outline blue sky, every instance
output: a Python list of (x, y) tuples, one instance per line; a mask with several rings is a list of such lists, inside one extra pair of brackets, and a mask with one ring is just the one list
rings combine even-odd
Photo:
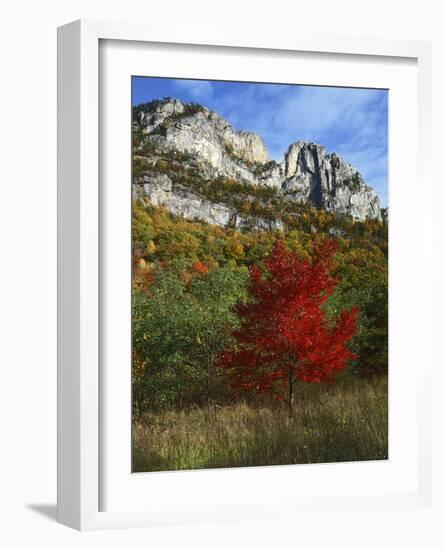
[(198, 102), (215, 111), (228, 120), (236, 129), (257, 132), (265, 141), (271, 158), (280, 161), (289, 145), (297, 140), (309, 140), (324, 145), (329, 152), (335, 152), (358, 169), (366, 182), (376, 190), (383, 206), (387, 206), (388, 192), (388, 92), (384, 90), (274, 84), (266, 84), (141, 77), (133, 77), (133, 105), (168, 96), (178, 98), (185, 102)]

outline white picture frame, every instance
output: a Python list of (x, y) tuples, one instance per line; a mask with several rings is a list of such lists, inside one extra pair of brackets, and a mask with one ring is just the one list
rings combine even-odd
[[(304, 494), (302, 500), (271, 492), (260, 499), (252, 497), (247, 508), (236, 505), (236, 493), (202, 506), (186, 506), (186, 501), (176, 506), (130, 506), (127, 502), (113, 502), (112, 509), (103, 511), (101, 489), (104, 478), (103, 453), (109, 448), (103, 442), (103, 415), (106, 410), (100, 402), (104, 394), (101, 386), (102, 368), (100, 351), (101, 313), (100, 304), (106, 294), (99, 283), (103, 266), (101, 233), (105, 227), (99, 223), (103, 207), (99, 183), (100, 133), (99, 114), (101, 110), (99, 88), (101, 41), (123, 41), (129, 46), (142, 43), (151, 44), (190, 45), (185, 29), (168, 36), (162, 31), (135, 24), (94, 21), (78, 21), (60, 28), (58, 36), (58, 186), (58, 278), (58, 519), (60, 523), (82, 530), (284, 516), (290, 510), (304, 511), (338, 509), (344, 512), (357, 507), (364, 511), (430, 507), (432, 502), (431, 395), (431, 348), (428, 331), (421, 325), (421, 334), (428, 346), (415, 388), (418, 405), (414, 412), (418, 433), (416, 439), (417, 458), (412, 467), (418, 467), (416, 480), (404, 490), (387, 490), (385, 494), (352, 493), (352, 484), (359, 472), (351, 474), (347, 494), (322, 493), (314, 490), (311, 496)], [(315, 55), (329, 54), (362, 59), (389, 58), (393, 67), (404, 60), (413, 60), (417, 67), (418, 96), (416, 129), (418, 146), (414, 161), (420, 158), (418, 178), (420, 188), (428, 189), (431, 184), (429, 155), (431, 119), (431, 47), (429, 43), (336, 37), (315, 37), (298, 33), (297, 38), (265, 39), (255, 42), (240, 38), (208, 37), (192, 37), (192, 43), (210, 56), (210, 47), (228, 48), (232, 56), (238, 52), (269, 51), (283, 57), (292, 52), (303, 52)], [(412, 256), (417, 263), (417, 322), (429, 317), (430, 273), (424, 266), (428, 265), (432, 250), (425, 237), (433, 221), (421, 210), (416, 221), (418, 233)], [(218, 477), (219, 485), (228, 482), (216, 471), (173, 474), (151, 474), (150, 482), (158, 489), (191, 479), (194, 485), (206, 485)], [(291, 467), (267, 469), (269, 483), (275, 483), (277, 477), (283, 482)], [(237, 483), (246, 475), (254, 484), (254, 476), (260, 475), (260, 468), (248, 475), (239, 470), (226, 474)], [(344, 464), (338, 473), (333, 465), (323, 466), (323, 477), (331, 474), (347, 476)]]

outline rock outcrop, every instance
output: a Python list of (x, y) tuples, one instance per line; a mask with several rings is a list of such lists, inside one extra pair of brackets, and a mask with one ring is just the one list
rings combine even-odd
[(177, 152), (192, 155), (213, 168), (214, 175), (221, 175), (239, 179), (252, 183), (259, 184), (259, 179), (250, 168), (254, 165), (265, 165), (268, 161), (268, 154), (263, 140), (256, 134), (249, 132), (238, 132), (224, 119), (214, 112), (200, 106), (184, 104), (177, 100), (173, 99), (158, 103), (154, 101), (154, 108), (148, 106), (146, 110), (136, 111), (135, 120), (135, 126), (140, 125), (147, 140), (160, 152)]
[(189, 220), (202, 220), (208, 223), (240, 230), (249, 229), (262, 229), (267, 230), (282, 229), (282, 223), (278, 220), (265, 220), (265, 218), (240, 215), (236, 210), (223, 204), (210, 201), (193, 192), (188, 188), (179, 184), (174, 184), (167, 175), (163, 174), (155, 177), (145, 176), (142, 181), (134, 187), (134, 198), (145, 199), (147, 198), (152, 205), (165, 207), (171, 214), (179, 216)]
[[(370, 218), (381, 219), (381, 211), (378, 198), (374, 190), (366, 184), (358, 171), (334, 153), (327, 153), (323, 146), (301, 140), (290, 145), (281, 164), (270, 160), (264, 141), (255, 133), (237, 131), (224, 119), (216, 113), (196, 104), (186, 104), (176, 99), (166, 98), (161, 101), (156, 101), (135, 107), (133, 111), (133, 127), (139, 138), (133, 152), (138, 156), (153, 159), (172, 158), (179, 155), (183, 163), (183, 169), (191, 167), (195, 177), (202, 176), (209, 182), (218, 178), (229, 178), (249, 185), (270, 187), (289, 200), (304, 204), (309, 203), (333, 213), (350, 215), (358, 221)], [(241, 228), (244, 223), (250, 224), (251, 220), (242, 219), (233, 208), (222, 204), (215, 204), (175, 181), (173, 175), (151, 173), (135, 180), (135, 195), (144, 195), (155, 205), (162, 205), (175, 214), (190, 218), (200, 219), (214, 224)], [(255, 225), (260, 227), (263, 222), (259, 220)]]
[(374, 190), (365, 184), (361, 175), (354, 167), (344, 161), (334, 153), (328, 154), (323, 146), (303, 141), (299, 141), (291, 145), (285, 155), (285, 177), (282, 183), (282, 187), (286, 193), (291, 194), (297, 202), (305, 203), (309, 201), (317, 207), (340, 214), (347, 214), (358, 220), (364, 220), (368, 218), (381, 219), (381, 212), (379, 200)]

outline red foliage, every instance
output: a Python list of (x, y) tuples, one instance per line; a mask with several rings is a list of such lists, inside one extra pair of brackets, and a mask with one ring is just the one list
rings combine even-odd
[(209, 272), (208, 266), (204, 263), (200, 261), (197, 261), (193, 263), (192, 266), (194, 270), (195, 271), (201, 274), (205, 274)]
[(333, 324), (329, 323), (322, 306), (337, 286), (338, 280), (331, 275), (331, 263), (338, 246), (335, 240), (328, 240), (315, 244), (312, 261), (300, 259), (295, 253), (286, 249), (282, 241), (276, 242), (270, 256), (265, 260), (266, 271), (262, 272), (255, 264), (250, 270), (251, 278), (250, 292), (253, 300), (237, 309), (242, 321), (242, 327), (236, 334), (237, 348), (225, 357), (226, 366), (231, 367), (235, 386), (240, 389), (264, 392), (275, 391), (277, 399), (283, 399), (282, 392), (286, 393), (292, 411), (292, 386), (295, 379), (317, 383), (331, 381), (335, 373), (345, 368), (348, 361), (357, 358), (345, 345), (356, 332), (357, 308), (342, 312)]

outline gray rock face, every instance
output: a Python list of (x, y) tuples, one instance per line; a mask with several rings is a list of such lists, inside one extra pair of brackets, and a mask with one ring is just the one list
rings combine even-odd
[(197, 110), (176, 100), (170, 100), (162, 103), (151, 113), (140, 112), (137, 117), (138, 124), (142, 127), (147, 139), (160, 151), (169, 152), (176, 151), (194, 156), (212, 167), (215, 176), (219, 175), (241, 179), (250, 183), (259, 184), (259, 179), (254, 174), (250, 167), (254, 164), (263, 165), (268, 161), (268, 154), (263, 140), (256, 134), (249, 132), (237, 132), (225, 119), (201, 106)]
[[(133, 115), (134, 129), (141, 131), (142, 137), (141, 149), (146, 144), (156, 156), (180, 154), (185, 155), (199, 166), (200, 172), (210, 179), (219, 177), (230, 178), (254, 185), (272, 187), (290, 199), (300, 203), (311, 203), (315, 206), (337, 214), (347, 214), (358, 220), (370, 218), (381, 219), (381, 211), (378, 197), (373, 189), (366, 184), (358, 171), (334, 153), (328, 154), (322, 145), (301, 141), (290, 145), (281, 164), (270, 160), (264, 142), (256, 133), (236, 131), (224, 118), (200, 105), (185, 104), (178, 100), (168, 98), (135, 108)], [(221, 204), (214, 204), (185, 188), (176, 185), (168, 177), (169, 183), (160, 175), (146, 180), (140, 188), (153, 204), (162, 204), (173, 213), (189, 218), (195, 218), (219, 225), (241, 227), (245, 220), (234, 220), (235, 214), (231, 208)]]
[(241, 230), (245, 228), (254, 229), (275, 229), (280, 230), (284, 227), (279, 220), (271, 221), (265, 220), (259, 217), (248, 217), (239, 215), (234, 209), (222, 204), (214, 203), (203, 198), (182, 185), (176, 184), (165, 174), (154, 177), (144, 177), (143, 182), (133, 186), (133, 195), (135, 199), (148, 199), (152, 205), (165, 207), (170, 213), (191, 220), (200, 220), (207, 223)]
[(135, 122), (141, 125), (146, 133), (148, 134), (154, 130), (162, 124), (164, 120), (174, 115), (182, 114), (184, 110), (184, 105), (180, 100), (171, 99), (167, 101), (157, 102), (152, 102), (147, 109), (138, 111), (135, 115)]
[(344, 161), (334, 153), (328, 154), (323, 146), (303, 141), (299, 141), (291, 145), (287, 151), (285, 157), (284, 179), (282, 183), (283, 189), (294, 197), (296, 201), (303, 203), (310, 202), (320, 208), (340, 214), (347, 214), (358, 220), (369, 218), (381, 219), (381, 211), (378, 198), (374, 190), (365, 184), (361, 175), (354, 167)]
[(137, 198), (148, 198), (153, 206), (163, 206), (171, 213), (191, 220), (195, 219), (204, 220), (208, 223), (223, 226), (228, 226), (234, 214), (233, 210), (222, 204), (214, 204), (207, 200), (199, 196), (183, 186), (173, 184), (170, 178), (166, 175), (159, 175), (157, 178), (145, 177), (142, 185), (134, 185), (134, 192)]

